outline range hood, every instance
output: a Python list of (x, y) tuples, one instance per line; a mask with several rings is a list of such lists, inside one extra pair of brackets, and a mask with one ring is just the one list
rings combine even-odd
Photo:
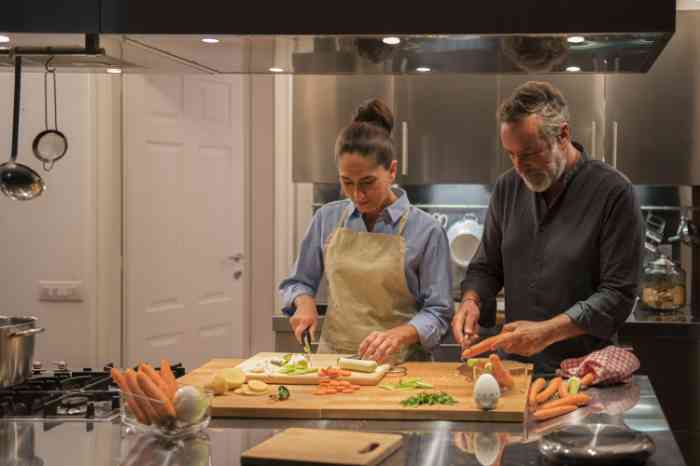
[[(647, 72), (675, 32), (676, 1), (600, 0), (497, 0), (432, 4), (417, 2), (354, 2), (345, 6), (332, 1), (306, 4), (249, 2), (243, 10), (238, 3), (203, 0), (188, 8), (173, 8), (173, 3), (160, 0), (80, 0), (81, 8), (68, 11), (72, 16), (64, 18), (52, 0), (25, 0), (20, 8), (14, 3), (0, 19), (0, 31), (33, 35), (40, 33), (77, 34), (98, 31), (102, 42), (113, 41), (120, 51), (110, 57), (119, 60), (127, 71), (172, 71), (177, 70), (214, 73), (370, 74), (450, 73), (554, 73), (575, 71), (600, 73)], [(38, 13), (51, 7), (52, 22)], [(203, 43), (204, 38), (214, 39), (217, 43)]]

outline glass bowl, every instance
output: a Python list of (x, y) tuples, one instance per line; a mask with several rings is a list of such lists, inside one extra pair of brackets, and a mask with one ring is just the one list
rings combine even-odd
[[(121, 419), (123, 423), (138, 432), (149, 432), (168, 439), (177, 439), (187, 437), (204, 430), (208, 425), (211, 419), (210, 405), (213, 398), (213, 392), (193, 385), (181, 385), (178, 390), (169, 412), (164, 401), (129, 393), (121, 392)], [(174, 407), (175, 416), (170, 415)], [(140, 411), (139, 415), (134, 411)]]

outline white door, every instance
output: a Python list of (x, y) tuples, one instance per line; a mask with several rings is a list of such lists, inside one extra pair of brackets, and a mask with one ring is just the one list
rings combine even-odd
[(247, 353), (248, 318), (244, 312), (244, 246), (245, 202), (244, 174), (246, 145), (244, 141), (246, 78), (239, 76), (216, 77), (157, 75), (126, 75), (125, 80), (125, 294), (125, 364), (132, 365), (141, 361), (158, 362), (164, 357), (173, 362), (182, 362), (188, 372), (214, 357), (240, 357)]

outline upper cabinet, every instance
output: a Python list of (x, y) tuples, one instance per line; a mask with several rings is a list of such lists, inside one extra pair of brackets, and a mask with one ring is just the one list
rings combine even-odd
[(700, 185), (700, 140), (698, 136), (700, 117), (700, 58), (698, 51), (700, 40), (700, 11), (681, 11), (677, 17), (677, 29), (672, 39), (649, 72), (642, 75), (606, 75), (606, 142), (605, 153), (607, 160), (628, 176), (633, 184), (678, 185)]
[[(356, 110), (360, 104), (369, 99), (379, 97), (395, 112), (393, 85), (393, 76), (310, 76), (300, 75), (293, 78), (293, 100), (292, 109), (293, 131), (293, 182), (338, 183), (338, 174), (334, 154), (335, 141), (340, 130), (351, 122)], [(400, 129), (395, 124), (394, 139)]]
[[(517, 87), (529, 80), (546, 81), (550, 83), (561, 91), (567, 102), (570, 114), (570, 126), (573, 140), (583, 146), (592, 159), (603, 159), (605, 115), (604, 88), (604, 79), (602, 75), (580, 75), (572, 74), (570, 75), (545, 75), (505, 76), (499, 78), (499, 102), (510, 96)], [(507, 169), (512, 166), (508, 158), (504, 157)]]
[(403, 184), (457, 184), (461, 183), (490, 184), (498, 177), (500, 168), (495, 111), (497, 102), (496, 91), (496, 81), (493, 76), (479, 75), (451, 75), (429, 76), (397, 76), (395, 85), (399, 147), (399, 182)]

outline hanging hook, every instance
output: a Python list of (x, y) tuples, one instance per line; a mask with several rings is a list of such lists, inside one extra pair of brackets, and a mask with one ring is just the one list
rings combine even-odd
[(47, 73), (53, 73), (57, 70), (56, 69), (55, 67), (51, 67), (49, 66), (51, 62), (54, 58), (54, 56), (50, 56), (52, 57), (49, 57), (45, 64), (45, 69)]

